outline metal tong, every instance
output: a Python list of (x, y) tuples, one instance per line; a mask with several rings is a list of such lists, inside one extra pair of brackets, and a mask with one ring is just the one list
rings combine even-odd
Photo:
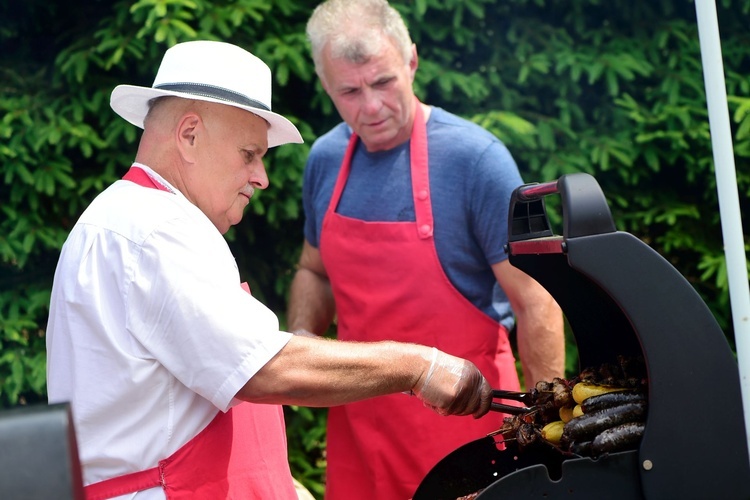
[(516, 415), (529, 413), (537, 408), (533, 405), (529, 405), (532, 397), (530, 392), (522, 392), (501, 390), (493, 389), (493, 398), (498, 398), (507, 399), (524, 403), (528, 405), (522, 407), (504, 404), (492, 401), (490, 410)]

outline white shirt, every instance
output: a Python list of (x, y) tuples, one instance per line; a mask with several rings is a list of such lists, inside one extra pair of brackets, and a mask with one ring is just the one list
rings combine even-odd
[[(198, 434), (218, 413), (234, 406), (236, 392), (290, 340), (291, 334), (280, 331), (277, 316), (241, 288), (238, 268), (225, 239), (207, 217), (181, 194), (150, 169), (140, 165), (154, 179), (172, 192), (146, 188), (125, 180), (117, 181), (94, 200), (75, 225), (62, 249), (54, 279), (47, 336), (47, 370), (49, 403), (71, 402), (85, 484), (153, 467)], [(137, 498), (164, 498), (161, 489), (152, 489)]]

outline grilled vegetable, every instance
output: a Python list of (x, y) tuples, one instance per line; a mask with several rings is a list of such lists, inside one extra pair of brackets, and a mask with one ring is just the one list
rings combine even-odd
[(645, 424), (641, 422), (629, 422), (605, 430), (595, 437), (591, 444), (591, 453), (596, 456), (606, 453), (620, 451), (633, 447), (639, 443), (645, 429)]
[(602, 394), (619, 391), (625, 391), (626, 388), (594, 384), (586, 382), (579, 382), (573, 386), (572, 395), (576, 403), (580, 404), (588, 398)]
[(597, 435), (606, 429), (628, 422), (639, 422), (643, 421), (646, 413), (646, 404), (643, 402), (629, 403), (614, 407), (604, 409), (577, 417), (565, 424), (562, 439), (568, 443), (590, 439)]
[(628, 403), (632, 403), (646, 401), (646, 396), (644, 392), (627, 391), (617, 392), (610, 392), (590, 397), (583, 401), (580, 406), (581, 406), (583, 413), (591, 413), (605, 408), (617, 406)]
[(554, 444), (559, 444), (563, 431), (564, 425), (565, 423), (561, 420), (552, 422), (544, 426), (541, 431), (541, 435), (543, 439)]
[(573, 419), (575, 415), (573, 413), (573, 408), (569, 407), (563, 407), (561, 408), (560, 408), (558, 413), (561, 421), (565, 422), (566, 423)]

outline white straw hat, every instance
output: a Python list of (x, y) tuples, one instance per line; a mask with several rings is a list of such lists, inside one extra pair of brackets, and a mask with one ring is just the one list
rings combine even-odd
[(229, 105), (243, 109), (264, 118), (269, 124), (268, 133), (268, 148), (288, 143), (303, 143), (301, 135), (295, 126), (284, 117), (271, 111), (272, 82), (270, 69), (263, 61), (240, 47), (228, 43), (212, 41), (192, 41), (175, 45), (166, 51), (153, 84), (151, 88), (128, 85), (119, 85), (112, 92), (110, 102), (112, 109), (125, 120), (141, 128), (148, 110), (148, 100), (163, 96), (174, 96)]

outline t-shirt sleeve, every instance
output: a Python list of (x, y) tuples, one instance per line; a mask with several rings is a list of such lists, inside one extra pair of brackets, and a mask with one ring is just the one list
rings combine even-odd
[(274, 313), (242, 289), (235, 261), (224, 239), (217, 232), (216, 237), (205, 237), (209, 232), (195, 230), (195, 220), (178, 218), (163, 225), (146, 239), (132, 273), (132, 278), (126, 292), (127, 314), (126, 327), (154, 358), (185, 385), (223, 410), (227, 409), (240, 388), (287, 344), (292, 334), (279, 331), (278, 320)]
[(328, 209), (334, 187), (347, 146), (352, 131), (343, 121), (314, 142), (312, 146), (305, 166), (303, 178), (303, 207), (305, 215), (304, 230), (304, 237), (312, 246), (318, 248), (320, 244), (320, 237), (324, 218)]
[(504, 247), (508, 240), (508, 216), (510, 200), (513, 190), (523, 182), (516, 163), (506, 146), (498, 141), (493, 141), (486, 149), (480, 157), (468, 186), (470, 193), (467, 198), (470, 204), (474, 230), (474, 234), (490, 265), (503, 261), (508, 257)]

